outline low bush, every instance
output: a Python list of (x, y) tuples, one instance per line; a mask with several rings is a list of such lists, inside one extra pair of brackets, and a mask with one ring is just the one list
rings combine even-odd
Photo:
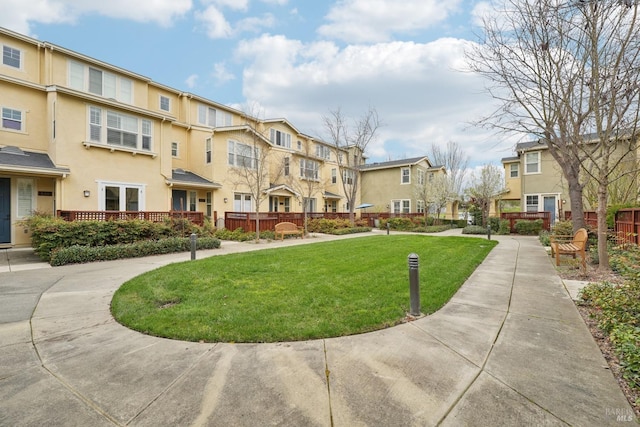
[(516, 220), (515, 225), (515, 229), (517, 234), (524, 235), (538, 235), (542, 229), (543, 225), (543, 219), (537, 219), (535, 220)]
[[(188, 251), (191, 251), (191, 245), (190, 238), (178, 237), (173, 237), (154, 241), (150, 240), (132, 243), (103, 246), (86, 246), (76, 245), (56, 249), (51, 252), (50, 262), (52, 266), (60, 266), (68, 264), (113, 260)], [(205, 237), (196, 239), (196, 249), (215, 249), (220, 247), (220, 240), (215, 238)]]
[(487, 235), (487, 228), (486, 228), (482, 226), (475, 225), (471, 225), (466, 227), (462, 230), (462, 234), (474, 234), (474, 235), (478, 234), (482, 234)]

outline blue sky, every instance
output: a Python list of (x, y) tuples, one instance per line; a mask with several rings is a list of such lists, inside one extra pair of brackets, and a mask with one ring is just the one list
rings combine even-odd
[(464, 72), (464, 48), (477, 39), (476, 14), (486, 3), (480, 1), (396, 0), (149, 0), (0, 0), (0, 26), (61, 46), (146, 76), (157, 82), (253, 113), (263, 118), (287, 118), (303, 133), (326, 138), (321, 117), (338, 107), (351, 118), (358, 118), (370, 107), (376, 108), (384, 124), (377, 138), (368, 148), (369, 161), (382, 161), (428, 155), (432, 144), (445, 145), (450, 139), (461, 145), (475, 166), (487, 163), (499, 164), (500, 158), (512, 155), (513, 142), (469, 124), (491, 110), (493, 102), (483, 90), (484, 83), (478, 76)]

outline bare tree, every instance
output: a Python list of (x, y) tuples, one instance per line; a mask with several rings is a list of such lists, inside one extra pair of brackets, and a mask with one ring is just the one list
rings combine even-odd
[[(294, 170), (289, 173), (286, 182), (301, 198), (303, 208), (304, 224), (304, 233), (308, 234), (308, 214), (311, 207), (309, 202), (314, 196), (322, 191), (323, 185), (320, 174), (320, 164), (318, 160), (318, 155), (314, 150), (314, 146), (309, 140), (305, 140), (302, 146), (302, 150), (298, 155), (298, 164), (293, 166)], [(299, 172), (295, 169), (298, 167)]]
[(446, 171), (446, 182), (448, 189), (448, 197), (460, 198), (463, 193), (463, 185), (468, 170), (469, 158), (464, 152), (460, 145), (453, 141), (449, 141), (445, 150), (436, 144), (431, 144), (431, 154), (430, 159), (433, 166), (443, 166)]
[(471, 182), (470, 186), (467, 190), (469, 196), (473, 198), (480, 207), (483, 215), (482, 223), (483, 227), (487, 225), (490, 212), (491, 202), (501, 194), (504, 188), (504, 178), (502, 174), (502, 169), (492, 164), (487, 164), (482, 167), (479, 174), (473, 173), (471, 177)]
[(443, 171), (436, 173), (432, 172), (428, 179), (417, 183), (414, 188), (414, 195), (416, 199), (424, 203), (424, 210), (425, 226), (427, 222), (429, 212), (434, 212), (436, 221), (440, 219), (440, 215), (442, 211), (453, 198), (450, 188), (451, 182), (447, 177), (446, 173)]
[(583, 210), (583, 189), (590, 178), (598, 183), (598, 237), (599, 269), (609, 269), (606, 241), (606, 225), (605, 216), (608, 186), (619, 157), (611, 154), (621, 147), (620, 140), (635, 141), (638, 118), (640, 54), (637, 0), (616, 1), (504, 0), (502, 7), (484, 18), (484, 39), (467, 53), (470, 69), (486, 77), (490, 83), (489, 92), (500, 104), (498, 109), (479, 123), (507, 133), (518, 132), (530, 138), (533, 134), (544, 144), (561, 168), (568, 183), (574, 229), (585, 226)]
[(359, 168), (363, 162), (363, 157), (369, 144), (374, 140), (381, 123), (376, 110), (371, 108), (359, 118), (355, 120), (350, 124), (339, 108), (330, 111), (328, 116), (322, 116), (324, 127), (329, 136), (329, 143), (333, 146), (338, 163), (339, 173), (349, 210), (349, 216), (352, 226), (355, 222), (355, 203), (357, 199), (360, 175)]
[(256, 241), (260, 240), (260, 212), (262, 203), (268, 196), (267, 190), (271, 187), (271, 183), (276, 182), (280, 179), (283, 171), (282, 162), (271, 149), (269, 141), (258, 130), (258, 120), (247, 117), (246, 124), (236, 132), (237, 141), (233, 140), (228, 142), (230, 169), (230, 179), (236, 188), (246, 189), (252, 198), (255, 217), (256, 235)]

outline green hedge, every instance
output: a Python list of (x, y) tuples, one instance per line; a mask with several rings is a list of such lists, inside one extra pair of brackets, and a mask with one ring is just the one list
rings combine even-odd
[[(191, 243), (190, 238), (178, 237), (174, 237), (154, 241), (150, 240), (133, 243), (102, 246), (84, 246), (76, 245), (56, 249), (51, 252), (50, 263), (53, 266), (60, 266), (68, 264), (121, 259), (189, 251), (191, 250)], [(203, 249), (215, 249), (220, 247), (220, 240), (216, 238), (204, 237), (196, 239), (196, 247), (198, 250)]]
[(524, 235), (535, 235), (535, 236), (539, 235), (542, 229), (543, 225), (543, 219), (538, 219), (536, 220), (516, 220), (515, 225), (515, 229), (517, 234)]

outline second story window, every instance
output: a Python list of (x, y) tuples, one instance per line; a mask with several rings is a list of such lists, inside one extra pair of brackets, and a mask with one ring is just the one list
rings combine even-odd
[(152, 145), (152, 121), (145, 119), (140, 119), (136, 117), (109, 110), (105, 110), (98, 107), (91, 106), (89, 109), (89, 140), (95, 142), (145, 151), (151, 151)]
[(232, 140), (228, 142), (228, 164), (231, 166), (244, 168), (257, 169), (257, 162), (260, 153), (259, 149), (246, 144), (243, 144)]
[(163, 96), (161, 95), (159, 99), (159, 106), (161, 110), (168, 112), (171, 110), (170, 99), (169, 97)]
[(519, 164), (517, 163), (513, 163), (511, 164), (510, 165), (510, 178), (518, 178), (519, 174)]
[(179, 146), (178, 142), (172, 142), (171, 145), (171, 156), (177, 158), (179, 155)]
[(426, 181), (425, 176), (426, 178), (426, 174), (424, 170), (420, 169), (418, 171), (418, 177), (417, 177), (419, 186), (420, 185), (425, 185)]
[(525, 153), (525, 174), (531, 174), (540, 173), (540, 152)]
[(232, 115), (226, 111), (218, 110), (203, 104), (198, 104), (198, 122), (199, 124), (211, 127), (217, 127), (232, 126)]
[(22, 69), (22, 53), (20, 50), (4, 45), (2, 51), (3, 49), (2, 56), (2, 64), (11, 67), (18, 69)]
[(289, 176), (290, 172), (290, 159), (289, 157), (285, 157), (284, 160), (284, 176)]
[(22, 111), (17, 110), (3, 107), (2, 110), (2, 129), (8, 129), (18, 131), (24, 131), (23, 120), (23, 116)]
[(207, 138), (205, 142), (205, 161), (207, 164), (211, 163), (212, 159), (212, 140), (211, 138)]
[(409, 184), (410, 182), (410, 168), (402, 168), (401, 171), (401, 184)]
[(348, 185), (352, 185), (354, 184), (354, 180), (355, 174), (354, 170), (346, 169), (344, 169), (342, 174), (343, 182)]
[(331, 182), (332, 184), (336, 184), (337, 182), (337, 170), (336, 168), (332, 168), (331, 171)]
[(317, 161), (306, 159), (300, 159), (300, 177), (306, 179), (315, 180), (319, 180), (319, 164)]
[(133, 104), (133, 83), (130, 79), (118, 76), (112, 73), (108, 72), (73, 61), (69, 61), (68, 77), (69, 85), (71, 88), (130, 104)]
[(291, 136), (290, 134), (273, 129), (270, 129), (270, 140), (273, 144), (287, 148), (291, 148)]

